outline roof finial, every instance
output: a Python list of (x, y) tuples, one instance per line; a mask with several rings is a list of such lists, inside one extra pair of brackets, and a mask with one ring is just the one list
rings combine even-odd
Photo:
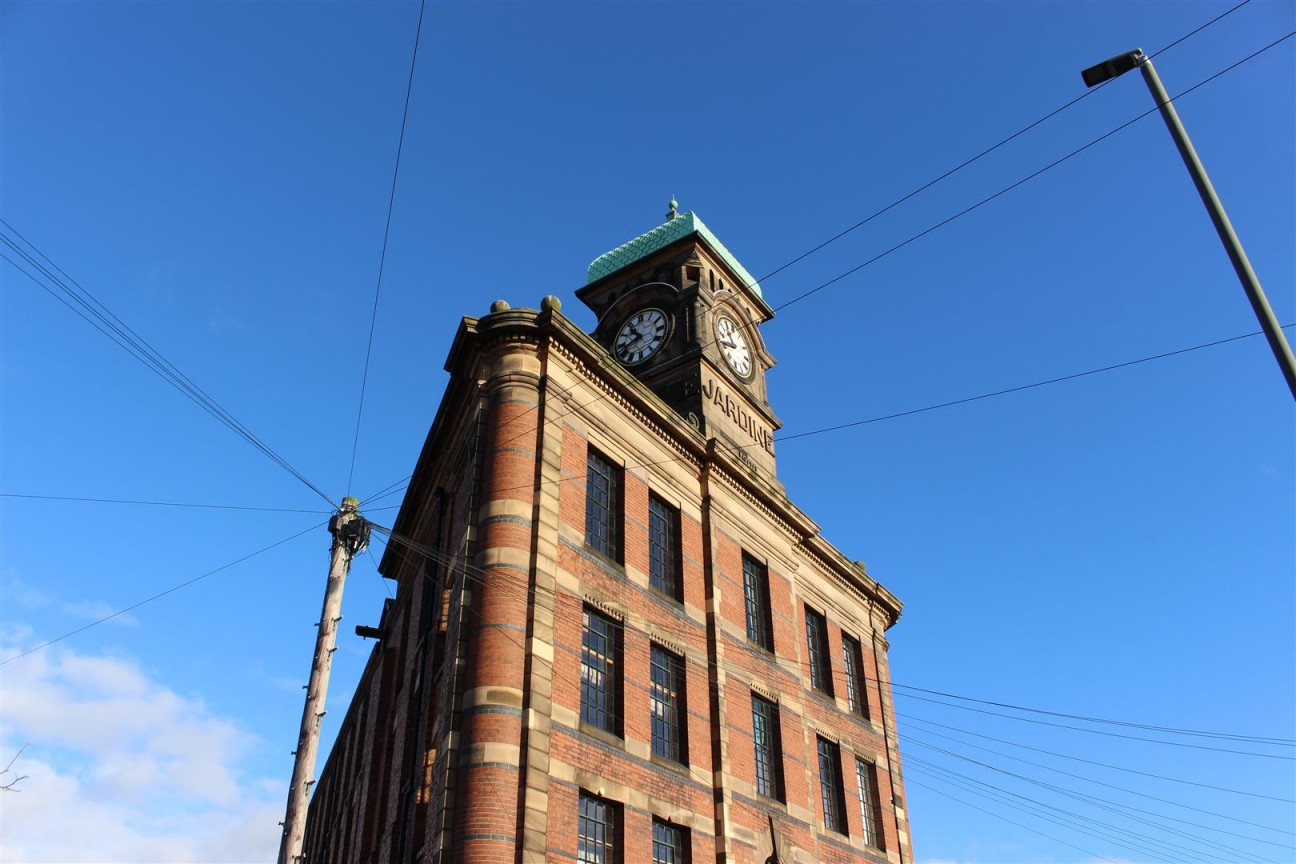
[(669, 211), (666, 215), (666, 220), (669, 221), (678, 217), (678, 203), (672, 194), (669, 204)]

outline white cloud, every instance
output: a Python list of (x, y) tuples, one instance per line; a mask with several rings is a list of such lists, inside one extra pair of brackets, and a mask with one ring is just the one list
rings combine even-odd
[[(286, 784), (249, 775), (246, 764), (257, 739), (230, 720), (217, 716), (200, 700), (182, 696), (150, 677), (132, 659), (80, 653), (62, 646), (53, 646), (0, 667), (0, 766), (25, 743), (30, 745), (13, 769), (28, 776), (18, 791), (4, 794), (0, 860), (40, 862), (236, 862), (272, 859), (276, 852)], [(0, 652), (6, 660), (35, 642), (23, 637), (16, 645), (11, 630)]]
[(96, 622), (107, 619), (106, 623), (111, 623), (132, 627), (138, 625), (138, 619), (128, 613), (116, 614), (118, 610), (107, 602), (100, 600), (93, 600), (63, 604), (61, 608), (64, 613), (77, 618)]
[(36, 609), (46, 606), (51, 602), (48, 595), (28, 585), (11, 569), (7, 569), (4, 574), (3, 594), (7, 603), (12, 603), (24, 609)]

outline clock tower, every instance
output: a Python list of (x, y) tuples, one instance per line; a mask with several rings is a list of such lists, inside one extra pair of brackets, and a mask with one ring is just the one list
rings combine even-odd
[(625, 368), (690, 423), (764, 479), (777, 486), (773, 434), (782, 425), (768, 403), (766, 373), (774, 364), (758, 328), (775, 314), (764, 299), (759, 284), (694, 212), (679, 213), (673, 199), (664, 224), (596, 258), (589, 266), (587, 284), (575, 293), (597, 315), (598, 323), (592, 335)]

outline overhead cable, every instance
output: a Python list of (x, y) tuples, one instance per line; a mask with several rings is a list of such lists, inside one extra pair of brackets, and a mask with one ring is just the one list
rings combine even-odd
[(1087, 837), (1105, 841), (1127, 851), (1133, 851), (1165, 864), (1185, 864), (1196, 859), (1192, 855), (1194, 850), (1089, 816), (1033, 798), (1025, 796), (947, 768), (936, 763), (911, 755), (907, 760), (907, 769), (910, 773), (917, 772), (994, 801), (1008, 808), (1079, 833)]
[(987, 809), (979, 805), (968, 802), (928, 785), (910, 778), (906, 780), (906, 785), (911, 785), (931, 791), (1000, 820), (1024, 829), (1033, 833), (1111, 864), (1121, 864), (1116, 859), (1112, 859), (1093, 851), (1045, 833), (1035, 828), (1008, 818), (1003, 815)]
[(297, 533), (214, 569), (175, 585), (87, 624), (0, 661), (0, 666), (4, 665), (31, 654), (104, 623), (198, 582), (298, 538), (327, 524), (327, 521), (315, 524)]
[(0, 255), (39, 287), (53, 296), (161, 378), (167, 382), (312, 490), (332, 506), (337, 506), (329, 497), (169, 361), (92, 294), (64, 271), (43, 252), (9, 223), (0, 217), (0, 223), (63, 277), (59, 277), (11, 238), (0, 232), (0, 241), (43, 277), (39, 277), (1, 251)]
[(1019, 716), (1012, 714), (941, 701), (908, 693), (899, 692), (895, 695), (972, 712), (1002, 717), (1020, 722), (1072, 730), (1090, 734), (1178, 747), (1267, 759), (1287, 761), (1296, 761), (1296, 757), (1196, 744), (1180, 741), (1171, 741), (1132, 735), (1098, 729), (1093, 729)]
[[(1157, 106), (1149, 109), (1039, 169), (897, 244), (892, 246), (863, 262), (774, 308), (776, 312), (787, 308), (809, 297), (902, 249), (910, 244), (975, 211), (1071, 159), (1147, 117), (1160, 111), (1161, 107)], [(1263, 47), (1175, 95), (1168, 102), (1174, 102), (1217, 78), (1272, 49), (1296, 34), (1292, 31)]]
[[(1256, 823), (1251, 823), (1216, 812), (1205, 810), (1117, 785), (1104, 782), (1079, 774), (1009, 754), (926, 729), (920, 731), (959, 744), (1069, 777), (1077, 779), (1119, 792), (1146, 798), (1201, 813), (1215, 818), (1241, 822), (1281, 833), (1287, 833)], [(1258, 843), (1291, 849), (1291, 842), (1283, 843), (1221, 829), (1210, 829), (1224, 834)], [(1153, 811), (1143, 810), (1124, 803), (1125, 808), (1154, 817), (1184, 824), (1203, 827), (1200, 818), (1195, 821), (1181, 819)], [(902, 732), (900, 737), (923, 746), (930, 746), (911, 734)], [(924, 719), (909, 717), (911, 722), (925, 723)]]
[[(1248, 853), (1233, 846), (1131, 814), (1150, 812), (1073, 790), (1000, 768), (990, 764), (910, 738), (909, 743), (937, 751), (958, 759), (1095, 808), (1106, 811), (1166, 833), (1194, 840), (1198, 843), (1230, 854), (1229, 860), (1252, 860), (1280, 864), (1253, 852)], [(944, 766), (939, 766), (940, 770), (967, 780), (980, 786), (998, 790), (1013, 797), (1036, 803), (1043, 807), (1065, 813), (1074, 812), (1038, 801), (966, 775)], [(1081, 819), (1105, 825), (1119, 831), (1133, 834), (1139, 838), (1179, 850), (1180, 854), (1174, 860), (1181, 861), (1183, 848), (1172, 842), (1144, 835), (1098, 820), (1076, 815)], [(922, 759), (911, 752), (907, 760), (910, 768), (915, 764), (938, 765)], [(1291, 850), (1291, 845), (1256, 839), (1256, 842)], [(1243, 836), (1197, 824), (1199, 828), (1233, 836)], [(1151, 814), (1160, 818), (1160, 814)]]
[(408, 78), (398, 144), (393, 172), (374, 298), (357, 413), (349, 473), (346, 489), (349, 496), (354, 473), (366, 389), (385, 261), (389, 242), (394, 202), (405, 133), (407, 124), (416, 63), (426, 0), (421, 0)]
[[(1080, 101), (1107, 84), (1103, 84), (1086, 91), (1080, 96), (1009, 136), (1003, 140), (855, 224), (789, 261), (755, 282), (758, 283), (778, 273), (866, 224), (872, 220), (938, 183)], [(778, 312), (812, 295), (909, 244), (991, 201), (1047, 171), (1157, 110), (1152, 109), (1029, 176), (891, 248), (869, 260), (775, 308)], [(1242, 2), (1203, 24), (1149, 56), (1154, 57), (1172, 48), (1248, 4), (1252, 0), (1242, 0)], [(1170, 100), (1177, 99), (1272, 47), (1270, 45), (1191, 87)], [(405, 481), (397, 481), (364, 501), (368, 503), (394, 493), (389, 489)], [(605, 398), (601, 394), (589, 402), (571, 409), (567, 413), (587, 407)]]
[[(780, 311), (812, 296), (838, 282), (881, 260), (920, 239), (955, 221), (1040, 176), (1144, 118), (1159, 111), (1159, 107), (1154, 107), (1050, 163), (1045, 166), (954, 214), (894, 245), (863, 262), (774, 308), (774, 311)], [(1280, 38), (1181, 92), (1168, 101), (1173, 102), (1262, 54), (1295, 35), (1295, 30)], [(1100, 369), (1058, 379), (1007, 390), (969, 399), (946, 403), (920, 410), (930, 410), (977, 399), (1031, 388), (1109, 370)], [(601, 393), (589, 401), (570, 408), (562, 416), (566, 416), (588, 408), (604, 399), (607, 394)], [(1113, 369), (1161, 358), (1157, 356), (1109, 367)], [(1198, 349), (1194, 347), (1165, 355), (1169, 356)], [(1225, 340), (1218, 344), (1247, 337), (1241, 336)], [(574, 382), (565, 392), (569, 393), (576, 387)], [(780, 436), (774, 440), (786, 440), (792, 436)], [(729, 449), (746, 449), (740, 446)], [(1212, 347), (1211, 344), (1197, 347)], [(502, 443), (511, 443), (515, 438)]]
[[(1284, 803), (1296, 803), (1296, 799), (1268, 795), (1227, 787), (1142, 771), (1124, 766), (1101, 762), (1028, 745), (1019, 742), (987, 735), (903, 712), (896, 710), (896, 716), (904, 718), (908, 721), (955, 731), (962, 734), (993, 741), (1055, 757), (1083, 763), (1099, 767), (1179, 784), (1188, 785), (1212, 790)], [(1270, 828), (1264, 825), (1237, 820), (1252, 825), (1296, 837), (1296, 832)], [(893, 688), (907, 686), (893, 683)], [(939, 734), (926, 729), (931, 734)]]
[(1105, 724), (1165, 733), (1283, 746), (1296, 746), (1296, 740), (1290, 739), (1180, 728), (1109, 719), (1023, 706), (908, 685), (897, 685), (904, 689), (968, 702), (1068, 719), (1078, 720), (1098, 724)]
[[(372, 529), (409, 550), (436, 561), (452, 569), (457, 568), (462, 570), (466, 578), (484, 586), (490, 575), (488, 571), (469, 563), (463, 556), (439, 550), (420, 542), (394, 532), (391, 528), (369, 521)], [(914, 698), (946, 706), (983, 713), (1043, 726), (1061, 726), (1068, 729), (1165, 745), (1187, 747), (1237, 755), (1262, 756), (1270, 755), (1179, 742), (1123, 735), (1099, 729), (1087, 729), (1077, 726), (1067, 726), (1050, 722), (937, 701), (904, 693), (898, 693), (909, 698)], [(515, 592), (517, 596), (532, 597), (536, 589), (531, 584), (512, 581), (501, 582), (497, 580), (493, 584), (499, 590)], [(682, 639), (687, 635), (684, 629), (666, 623), (663, 627)], [(539, 607), (550, 613), (556, 613), (556, 605), (551, 604)], [(891, 688), (922, 689), (906, 685), (899, 685), (891, 681)], [(788, 658), (803, 669), (808, 668), (806, 662), (799, 662), (794, 658)], [(864, 683), (878, 683), (873, 679), (862, 676)], [(1039, 713), (1051, 713), (1044, 709), (1038, 709)], [(1289, 799), (1273, 799), (1284, 802)], [(533, 602), (540, 603), (538, 596)]]
[[(905, 202), (934, 186), (1075, 105), (1099, 90), (1109, 82), (1104, 82), (1062, 105), (949, 170), (838, 233), (755, 280), (755, 285), (763, 282), (837, 241)], [(1248, 4), (1252, 0), (1243, 0), (1238, 4), (1208, 21), (1149, 56), (1153, 58), (1174, 47)]]

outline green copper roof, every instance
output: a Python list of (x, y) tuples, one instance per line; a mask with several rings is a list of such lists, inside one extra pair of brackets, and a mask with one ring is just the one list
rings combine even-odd
[(763, 301), (761, 288), (753, 276), (748, 272), (695, 214), (690, 210), (671, 219), (656, 228), (598, 257), (589, 265), (587, 283), (592, 283), (637, 261), (695, 232), (700, 235), (749, 288)]

